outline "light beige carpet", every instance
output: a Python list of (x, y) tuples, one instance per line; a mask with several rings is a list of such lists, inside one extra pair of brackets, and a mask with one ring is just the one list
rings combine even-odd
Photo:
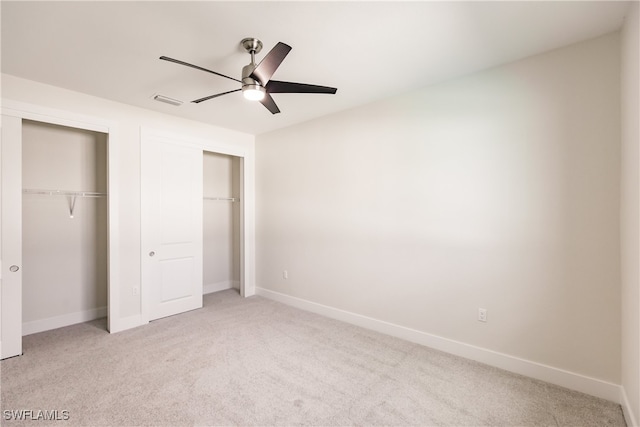
[[(138, 328), (109, 336), (105, 331), (104, 319), (24, 337), (24, 355), (1, 362), (2, 425), (57, 426), (220, 425), (340, 425), (503, 426), (625, 426), (619, 405), (490, 367), (283, 305), (260, 297), (241, 298), (234, 290), (205, 295), (205, 308), (165, 319)], [(7, 421), (7, 412), (12, 410), (58, 411), (59, 419), (68, 414), (68, 421)]]

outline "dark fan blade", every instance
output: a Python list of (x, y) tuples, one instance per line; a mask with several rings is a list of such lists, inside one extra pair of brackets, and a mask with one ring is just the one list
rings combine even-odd
[(171, 62), (190, 67), (196, 69), (214, 74), (218, 76), (233, 80), (242, 83), (241, 80), (236, 79), (208, 69), (204, 68), (175, 59), (164, 56), (161, 56), (159, 59)]
[(267, 93), (266, 93), (264, 98), (260, 101), (272, 114), (276, 114), (281, 112), (280, 111), (272, 97)]
[(211, 99), (224, 95), (235, 92), (241, 91), (241, 89), (235, 89), (237, 90), (233, 90), (217, 94), (205, 97), (192, 101), (192, 103), (198, 103)]
[(299, 83), (270, 80), (266, 86), (267, 93), (311, 93), (332, 94), (336, 94), (337, 88), (322, 86)]
[(292, 48), (284, 43), (278, 42), (276, 46), (270, 51), (256, 67), (251, 74), (250, 77), (260, 82), (263, 86), (266, 84)]

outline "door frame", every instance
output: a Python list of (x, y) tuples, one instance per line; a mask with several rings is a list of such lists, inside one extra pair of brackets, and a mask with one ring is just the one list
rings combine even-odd
[[(240, 234), (240, 294), (244, 297), (255, 295), (255, 256), (255, 233), (254, 222), (255, 214), (254, 195), (255, 191), (254, 166), (254, 158), (251, 150), (214, 140), (205, 139), (189, 135), (178, 134), (161, 129), (141, 126), (140, 131), (141, 152), (140, 159), (144, 162), (146, 146), (154, 140), (163, 140), (168, 142), (199, 149), (203, 151), (232, 156), (239, 158), (240, 168), (239, 174), (240, 178), (240, 222), (239, 226)], [(149, 323), (148, 290), (141, 288), (141, 318), (143, 324)], [(145, 256), (144, 249), (141, 244), (141, 258)], [(141, 163), (141, 174), (145, 173)], [(145, 227), (141, 223), (141, 230)]]
[(99, 118), (75, 113), (68, 111), (45, 107), (6, 99), (2, 99), (1, 114), (7, 116), (16, 117), (23, 120), (30, 120), (107, 134), (107, 198), (108, 210), (107, 255), (108, 259), (107, 296), (107, 328), (109, 332), (115, 332), (127, 328), (120, 324), (119, 314), (120, 310), (119, 261), (118, 249), (119, 243), (118, 235), (119, 199), (118, 183), (119, 179), (118, 168), (118, 132), (117, 125), (113, 122)]

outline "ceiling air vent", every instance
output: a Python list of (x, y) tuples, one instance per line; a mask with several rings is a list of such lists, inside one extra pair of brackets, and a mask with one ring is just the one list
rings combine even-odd
[(157, 94), (153, 96), (154, 100), (165, 103), (175, 106), (181, 106), (183, 102), (179, 100), (168, 97), (163, 95)]

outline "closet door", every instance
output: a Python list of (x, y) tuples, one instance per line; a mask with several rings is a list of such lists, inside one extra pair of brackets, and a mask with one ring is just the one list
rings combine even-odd
[(143, 136), (141, 151), (142, 167), (142, 206), (142, 286), (143, 308), (145, 304), (149, 321), (202, 307), (202, 213), (203, 205), (202, 150), (175, 141), (153, 136)]
[(20, 118), (2, 115), (2, 129), (0, 149), (1, 191), (1, 225), (0, 229), (1, 243), (0, 257), (1, 261), (0, 281), (1, 289), (0, 299), (1, 303), (0, 336), (1, 351), (0, 358), (4, 359), (22, 354), (22, 201), (22, 157), (21, 152), (22, 124)]

